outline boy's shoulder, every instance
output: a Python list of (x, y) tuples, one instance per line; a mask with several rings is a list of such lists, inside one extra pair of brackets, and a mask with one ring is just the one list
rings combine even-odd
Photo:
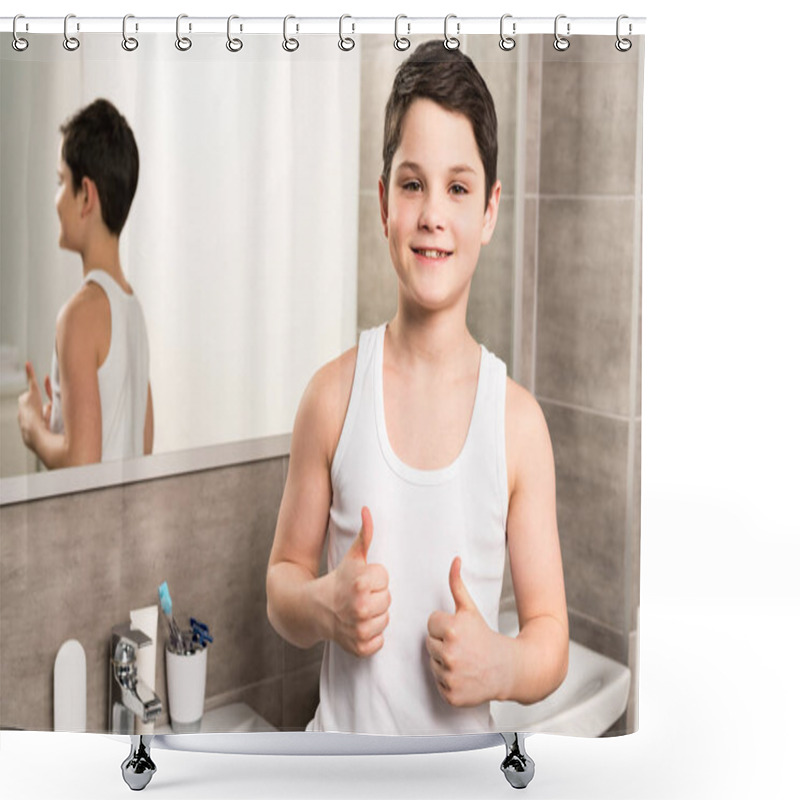
[(56, 333), (63, 333), (67, 329), (77, 328), (87, 332), (110, 325), (110, 305), (105, 292), (99, 285), (93, 282), (88, 282), (81, 285), (75, 293), (67, 300), (58, 313), (56, 321)]
[(301, 425), (306, 432), (312, 433), (331, 457), (341, 434), (349, 402), (355, 371), (357, 348), (353, 347), (318, 369), (309, 382), (305, 391), (298, 414), (296, 426)]

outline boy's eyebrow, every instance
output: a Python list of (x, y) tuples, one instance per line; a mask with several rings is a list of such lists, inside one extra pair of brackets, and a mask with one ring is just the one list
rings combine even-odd
[[(448, 171), (452, 174), (457, 174), (467, 172), (477, 174), (477, 171), (471, 166), (467, 164), (459, 164), (448, 168)], [(415, 162), (409, 161), (403, 161), (398, 165), (397, 170), (398, 171), (405, 169), (412, 171), (422, 171), (420, 165)]]

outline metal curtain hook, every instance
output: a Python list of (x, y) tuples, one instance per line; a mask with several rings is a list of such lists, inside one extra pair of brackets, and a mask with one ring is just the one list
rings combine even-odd
[(227, 35), (226, 48), (231, 52), (237, 52), (241, 50), (243, 46), (242, 40), (231, 36), (231, 24), (234, 19), (239, 19), (238, 15), (232, 15), (228, 17), (227, 24)]
[(70, 13), (65, 16), (64, 21), (64, 35), (63, 48), (71, 52), (77, 50), (80, 45), (80, 41), (75, 37), (68, 35), (68, 22), (72, 17), (72, 19), (76, 18), (76, 15)]
[[(621, 38), (620, 31), (620, 24), (623, 19), (629, 19), (628, 15), (621, 15), (617, 18), (616, 25), (616, 39), (615, 46), (618, 51), (622, 52), (626, 52), (631, 49), (632, 43), (630, 39), (625, 38)], [(630, 23), (628, 25), (628, 34), (632, 34), (632, 27)]]
[(17, 24), (19, 19), (25, 19), (24, 15), (19, 14), (13, 17), (12, 32), (13, 35), (12, 40), (12, 46), (15, 51), (22, 52), (27, 49), (29, 43), (27, 39), (20, 37), (17, 31)]
[(288, 15), (284, 18), (283, 27), (283, 39), (282, 46), (285, 51), (290, 52), (296, 51), (299, 47), (299, 42), (296, 38), (288, 37), (287, 32), (288, 21), (296, 19), (293, 15)]
[[(124, 50), (131, 52), (137, 49), (139, 44), (137, 39), (127, 35), (127, 21), (130, 19), (134, 19), (134, 15), (128, 14), (123, 17), (122, 30), (122, 41), (121, 45)], [(136, 28), (138, 31), (138, 24)]]
[[(188, 14), (179, 14), (176, 19), (176, 40), (175, 45), (177, 49), (184, 52), (190, 49), (192, 45), (192, 40), (188, 37), (181, 35), (180, 28), (180, 23), (182, 19), (188, 18)], [(189, 25), (189, 29), (191, 32), (191, 22)]]
[[(411, 43), (408, 38), (399, 36), (399, 21), (402, 19), (407, 19), (407, 15), (400, 15), (396, 16), (394, 30), (395, 37), (394, 46), (397, 51), (405, 51), (410, 47)], [(407, 23), (408, 32), (410, 35), (410, 24)]]
[[(504, 24), (506, 19), (512, 18), (512, 14), (504, 14), (500, 20), (500, 40), (499, 45), (502, 50), (507, 51), (513, 50), (517, 42), (511, 36), (507, 36), (504, 32)], [(512, 21), (512, 33), (516, 34), (516, 25)]]
[[(568, 49), (570, 45), (569, 39), (562, 37), (559, 33), (558, 28), (559, 20), (568, 18), (563, 14), (556, 15), (554, 26), (554, 33), (555, 37), (553, 45), (556, 50), (562, 52)], [(567, 21), (567, 36), (570, 36), (570, 23)]]
[[(448, 24), (450, 19), (455, 19), (457, 18), (455, 14), (449, 14), (445, 17), (444, 24), (444, 40), (443, 44), (446, 50), (457, 50), (460, 46), (460, 41), (458, 38), (449, 36), (448, 31)], [(460, 33), (460, 23), (456, 22), (456, 33)]]
[[(339, 20), (339, 39), (338, 46), (343, 51), (351, 51), (355, 46), (355, 42), (352, 38), (343, 36), (343, 24), (345, 19), (353, 19), (349, 14), (343, 14)], [(355, 33), (355, 23), (352, 23), (352, 32)]]

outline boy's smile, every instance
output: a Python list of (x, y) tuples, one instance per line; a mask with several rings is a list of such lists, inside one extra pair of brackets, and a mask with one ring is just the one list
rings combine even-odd
[(382, 219), (392, 261), (400, 282), (401, 298), (425, 309), (436, 310), (467, 301), (470, 285), (482, 246), (490, 241), (495, 224), (500, 191), (499, 182), (495, 184), (487, 206), (485, 199), (485, 173), (471, 124), (466, 116), (446, 109), (429, 99), (420, 98), (413, 101), (403, 118), (401, 139), (393, 159), (388, 188), (381, 182), (379, 186)]

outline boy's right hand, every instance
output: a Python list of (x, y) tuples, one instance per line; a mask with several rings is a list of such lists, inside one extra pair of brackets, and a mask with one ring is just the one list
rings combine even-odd
[(383, 633), (389, 621), (388, 611), (391, 599), (388, 587), (388, 573), (381, 564), (367, 564), (367, 554), (373, 537), (373, 522), (368, 507), (363, 507), (362, 512), (362, 528), (349, 550), (334, 571), (334, 586), (333, 609), (335, 620), (334, 639), (343, 649), (359, 657), (369, 657), (381, 648), (384, 642)]

